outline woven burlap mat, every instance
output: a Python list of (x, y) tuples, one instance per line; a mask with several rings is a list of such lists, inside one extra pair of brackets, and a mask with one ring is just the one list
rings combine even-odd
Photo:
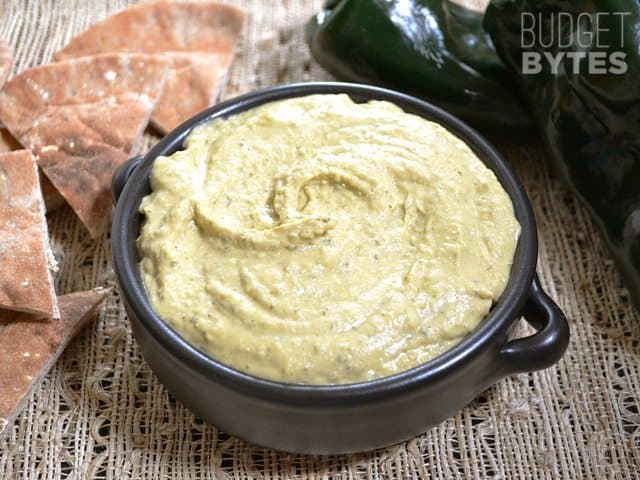
[[(139, 353), (117, 293), (110, 297), (97, 322), (73, 343), (29, 401), (10, 433), (0, 443), (0, 479), (239, 478), (404, 478), (408, 477), (447, 478), (640, 478), (640, 317), (631, 307), (619, 277), (586, 212), (550, 170), (536, 138), (497, 142), (516, 169), (533, 202), (540, 231), (539, 270), (542, 282), (571, 319), (572, 341), (565, 358), (556, 366), (540, 373), (513, 376), (490, 388), (460, 413), (420, 437), (379, 451), (347, 456), (314, 457), (290, 455), (254, 447), (202, 423), (181, 405), (159, 384)], [(312, 61), (303, 40), (302, 25), (322, 2), (300, 0), (238, 1), (249, 13), (243, 38), (221, 97), (225, 98), (274, 84), (331, 78)], [(125, 0), (0, 0), (0, 36), (10, 43), (16, 58), (15, 72), (51, 60), (53, 52), (92, 23), (131, 3)], [(93, 242), (67, 207), (49, 217), (51, 239), (60, 268), (55, 280), (59, 294), (113, 283), (108, 236)]]

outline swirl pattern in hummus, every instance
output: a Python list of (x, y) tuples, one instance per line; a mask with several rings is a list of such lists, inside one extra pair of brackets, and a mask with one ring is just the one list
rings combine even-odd
[(463, 142), (439, 125), (406, 113), (388, 102), (353, 103), (346, 95), (314, 95), (267, 104), (239, 115), (200, 126), (186, 139), (184, 151), (156, 159), (151, 177), (152, 193), (144, 199), (140, 210), (146, 217), (138, 243), (143, 277), (153, 309), (190, 342), (223, 363), (260, 377), (296, 383), (321, 384), (351, 383), (390, 375), (426, 362), (458, 343), (479, 324), (506, 286), (519, 233), (511, 202), (495, 177)]

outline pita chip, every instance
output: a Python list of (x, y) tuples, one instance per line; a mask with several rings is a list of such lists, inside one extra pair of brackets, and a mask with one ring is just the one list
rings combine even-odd
[(40, 168), (82, 221), (94, 239), (102, 233), (111, 206), (110, 183), (115, 169), (130, 156), (137, 152), (141, 144), (143, 132), (163, 88), (168, 70), (168, 61), (156, 56), (132, 54), (106, 54), (75, 59), (28, 69), (12, 79), (0, 94), (0, 119), (20, 143), (37, 155)]
[[(45, 205), (46, 212), (49, 213), (61, 207), (65, 203), (64, 199), (47, 178), (39, 170), (39, 178), (41, 190)], [(7, 129), (0, 126), (0, 153), (8, 152), (23, 149), (23, 148)]]
[(29, 314), (4, 311), (0, 311), (0, 437), (12, 424), (34, 388), (39, 384), (69, 343), (81, 329), (90, 323), (95, 317), (99, 306), (109, 293), (109, 289), (96, 289), (89, 291), (73, 293), (59, 297), (61, 320), (53, 322), (37, 322)]
[(29, 151), (21, 150), (0, 155), (0, 308), (30, 313), (38, 317), (60, 318), (51, 272), (55, 262), (50, 249), (43, 201), (39, 183), (38, 171), (35, 159)]
[(152, 117), (153, 124), (165, 132), (171, 130), (188, 118), (211, 105), (219, 90), (221, 82), (231, 61), (244, 19), (244, 12), (237, 7), (199, 0), (182, 2), (162, 1), (139, 4), (124, 10), (91, 27), (84, 33), (76, 37), (63, 49), (54, 56), (57, 60), (105, 52), (133, 52), (162, 55), (168, 58), (172, 66), (165, 90)]
[(169, 132), (186, 120), (212, 105), (220, 89), (222, 77), (226, 72), (231, 59), (219, 55), (201, 54), (194, 53), (190, 54), (171, 53), (166, 55), (171, 65), (171, 69), (164, 92), (152, 116), (153, 124), (163, 133)]
[(1, 89), (8, 78), (12, 67), (13, 61), (11, 53), (7, 45), (0, 39), (0, 87)]

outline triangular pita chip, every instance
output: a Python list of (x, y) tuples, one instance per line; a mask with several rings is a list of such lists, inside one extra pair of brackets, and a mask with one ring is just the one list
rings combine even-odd
[(244, 12), (236, 7), (209, 1), (188, 1), (182, 2), (159, 1), (136, 5), (120, 12), (93, 26), (75, 38), (63, 49), (54, 56), (58, 60), (67, 58), (107, 52), (133, 52), (165, 55), (170, 58), (173, 66), (163, 95), (152, 117), (153, 124), (165, 132), (171, 130), (188, 118), (211, 105), (219, 89), (220, 83), (232, 59), (235, 47), (244, 19)]
[(11, 53), (7, 45), (0, 39), (0, 87), (1, 89), (8, 77), (11, 70), (12, 64), (13, 62)]
[[(46, 176), (39, 169), (39, 179), (46, 212), (48, 213), (53, 211), (60, 207), (65, 203), (64, 199)], [(7, 129), (0, 126), (0, 153), (8, 152), (22, 149), (24, 148), (11, 134)]]
[[(61, 195), (51, 183), (48, 178), (39, 171), (39, 179), (46, 212), (48, 213), (53, 211), (65, 204), (64, 199)], [(8, 152), (23, 149), (22, 145), (16, 140), (6, 128), (0, 127), (0, 153)]]
[(28, 150), (18, 151), (0, 154), (0, 308), (32, 313), (37, 316), (59, 318), (58, 308), (51, 271), (55, 261), (50, 250), (43, 202), (35, 159)]
[(73, 293), (59, 297), (61, 320), (53, 322), (37, 322), (28, 314), (5, 311), (0, 311), (0, 436), (10, 427), (34, 388), (38, 385), (76, 334), (94, 318), (98, 307), (109, 293), (109, 289), (96, 289), (89, 291)]
[(101, 233), (111, 207), (110, 182), (115, 169), (139, 148), (143, 132), (164, 85), (168, 69), (168, 62), (156, 56), (132, 54), (106, 54), (75, 59), (28, 69), (12, 79), (0, 94), (0, 119), (22, 145), (32, 150), (38, 157), (38, 163), (45, 174), (77, 214), (94, 238)]
[(231, 58), (220, 55), (190, 53), (186, 54), (173, 53), (164, 55), (171, 63), (171, 70), (163, 93), (152, 115), (153, 124), (162, 132), (169, 132), (191, 117), (212, 105), (217, 97), (221, 85), (221, 81), (229, 65)]

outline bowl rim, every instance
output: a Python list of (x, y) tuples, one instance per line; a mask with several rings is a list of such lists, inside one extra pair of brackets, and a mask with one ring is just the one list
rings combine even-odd
[[(213, 106), (187, 120), (163, 138), (145, 155), (126, 183), (116, 205), (111, 236), (114, 270), (120, 289), (129, 310), (161, 346), (173, 354), (176, 358), (205, 377), (232, 389), (269, 401), (284, 402), (294, 405), (360, 404), (364, 402), (376, 401), (438, 381), (479, 354), (487, 344), (501, 335), (506, 339), (506, 331), (520, 316), (528, 299), (535, 274), (537, 255), (537, 230), (533, 210), (524, 189), (509, 166), (498, 152), (479, 133), (456, 117), (433, 105), (404, 93), (370, 85), (335, 82), (310, 82), (281, 85), (259, 90), (236, 97)], [(183, 141), (193, 128), (212, 119), (230, 116), (263, 104), (283, 99), (315, 94), (331, 94), (344, 93), (359, 101), (386, 100), (396, 104), (404, 110), (439, 123), (464, 141), (495, 174), (512, 201), (515, 213), (521, 229), (514, 260), (507, 286), (491, 312), (476, 329), (457, 345), (426, 363), (390, 376), (357, 383), (328, 385), (295, 384), (260, 378), (233, 368), (209, 356), (184, 339), (152, 309), (145, 292), (138, 268), (137, 242), (138, 232), (132, 233), (133, 226), (138, 226), (140, 201), (149, 189), (148, 178), (153, 162), (158, 156), (170, 154), (182, 148)]]

